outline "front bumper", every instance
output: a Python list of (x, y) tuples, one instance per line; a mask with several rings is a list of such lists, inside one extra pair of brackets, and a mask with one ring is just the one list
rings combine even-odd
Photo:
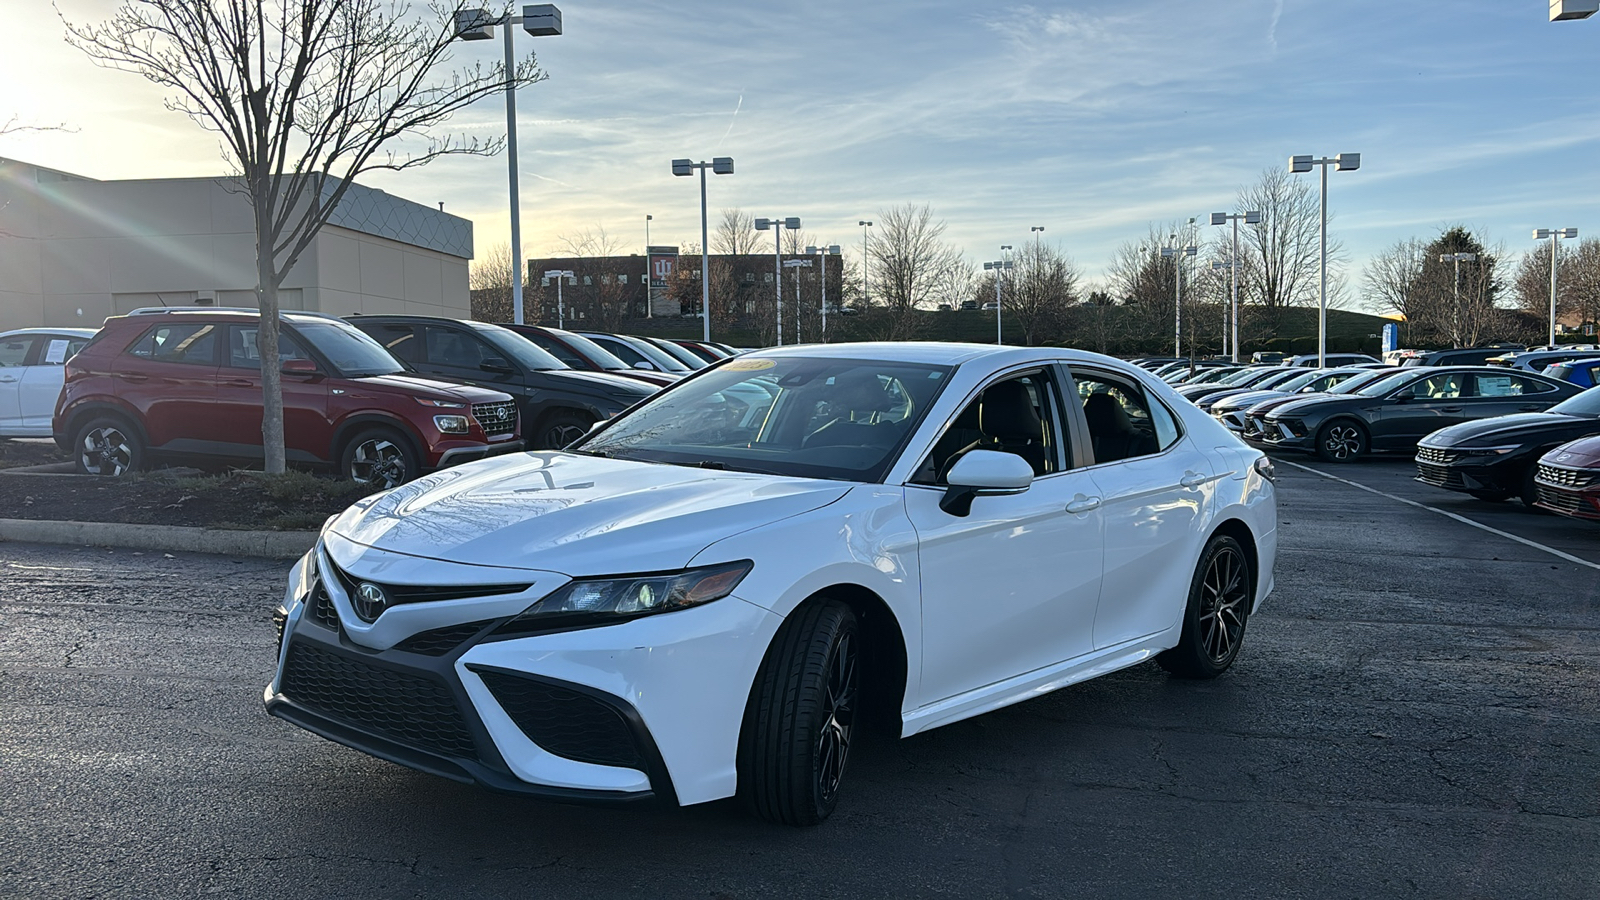
[(1429, 485), (1459, 492), (1515, 493), (1519, 491), (1528, 461), (1522, 458), (1464, 456), (1452, 451), (1419, 445), (1414, 461), (1419, 471), (1414, 480)]
[(498, 440), (492, 443), (472, 445), (447, 449), (442, 452), (435, 468), (440, 469), (466, 462), (523, 450), (527, 444), (520, 437), (508, 440)]
[(1292, 450), (1304, 452), (1315, 452), (1314, 434), (1298, 434), (1288, 426), (1275, 419), (1258, 419), (1257, 430), (1247, 431), (1241, 434), (1247, 443), (1260, 449), (1275, 450)]
[[(543, 578), (528, 594), (393, 605), (370, 624), (357, 618), (337, 577), (332, 591), (301, 562), (291, 580), (277, 674), (263, 694), (268, 713), (339, 743), (414, 769), (497, 791), (567, 801), (626, 803), (654, 798), (685, 805), (732, 795), (737, 787), (736, 750), (750, 684), (781, 617), (732, 596), (697, 608), (601, 627), (497, 640), (493, 632), (518, 611), (567, 581), (554, 573), (495, 569), (411, 558), (366, 549), (349, 567), (393, 583), (499, 584)], [(333, 561), (319, 545), (318, 569)]]

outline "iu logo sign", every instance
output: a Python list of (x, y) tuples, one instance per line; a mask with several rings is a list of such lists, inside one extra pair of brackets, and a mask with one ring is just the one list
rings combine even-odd
[(669, 258), (657, 258), (653, 263), (653, 277), (657, 280), (664, 280), (671, 274), (673, 267), (673, 261)]
[(353, 605), (358, 616), (363, 620), (369, 622), (375, 621), (384, 610), (388, 603), (387, 597), (379, 586), (368, 582), (361, 582), (352, 598)]

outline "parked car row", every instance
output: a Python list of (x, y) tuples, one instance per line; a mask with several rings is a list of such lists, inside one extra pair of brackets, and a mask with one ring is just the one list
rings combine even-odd
[[(337, 471), (341, 476), (387, 488), (457, 462), (522, 449), (563, 447), (603, 421), (698, 369), (738, 352), (724, 345), (602, 334), (582, 335), (534, 326), (502, 326), (437, 317), (356, 315), (344, 320), (318, 313), (284, 312), (278, 348), (286, 453), (290, 464)], [(151, 308), (109, 318), (101, 329), (30, 328), (0, 334), (0, 437), (53, 437), (86, 474), (123, 475), (160, 461), (251, 465), (263, 460), (261, 354), (257, 342), (259, 314), (252, 310), (208, 308)]]

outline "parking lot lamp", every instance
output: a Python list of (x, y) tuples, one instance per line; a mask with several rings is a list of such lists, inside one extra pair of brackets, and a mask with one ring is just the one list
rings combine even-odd
[(1549, 21), (1578, 20), (1588, 18), (1600, 10), (1600, 0), (1550, 0), (1549, 7)]
[(827, 298), (826, 294), (827, 284), (827, 257), (831, 255), (838, 256), (841, 251), (839, 245), (828, 245), (823, 247), (807, 246), (806, 253), (812, 255), (818, 255), (822, 258), (820, 270), (822, 282), (821, 291), (821, 339), (822, 343), (827, 343)]
[(1553, 349), (1556, 343), (1557, 305), (1557, 275), (1558, 241), (1563, 238), (1574, 239), (1578, 236), (1577, 228), (1553, 229), (1540, 229), (1533, 230), (1533, 239), (1538, 240), (1549, 239), (1551, 248), (1550, 291), (1549, 345)]
[(795, 308), (796, 324), (794, 337), (795, 343), (802, 343), (801, 317), (802, 307), (801, 300), (800, 277), (799, 268), (804, 267), (812, 267), (813, 263), (811, 259), (792, 259), (783, 261), (782, 266), (794, 270), (795, 298)]
[(651, 281), (649, 268), (650, 250), (650, 223), (653, 219), (653, 215), (645, 215), (646, 247), (646, 270), (644, 276), (644, 285), (646, 289), (646, 318), (653, 318), (653, 310)]
[[(1194, 245), (1161, 247), (1160, 253), (1163, 258), (1173, 258), (1175, 267), (1175, 347), (1174, 356), (1182, 357), (1181, 344), (1181, 277), (1184, 258), (1197, 256), (1198, 248)], [(1172, 238), (1177, 238), (1175, 233)]]
[(524, 5), (522, 15), (509, 14), (496, 18), (484, 9), (459, 10), (455, 14), (456, 37), (468, 41), (492, 39), (495, 25), (503, 26), (505, 71), (507, 79), (506, 99), (507, 119), (507, 151), (509, 175), (513, 310), (515, 324), (524, 324), (523, 294), (522, 285), (524, 263), (521, 258), (520, 231), (520, 198), (519, 194), (515, 86), (511, 78), (514, 69), (512, 25), (519, 24), (532, 36), (552, 36), (562, 34), (562, 18), (560, 10), (553, 4)]
[(1321, 168), (1319, 286), (1318, 368), (1325, 367), (1327, 327), (1327, 278), (1326, 274), (1327, 252), (1326, 230), (1327, 220), (1327, 173), (1329, 164), (1335, 166), (1338, 171), (1354, 171), (1359, 169), (1361, 153), (1342, 153), (1330, 158), (1315, 158), (1310, 155), (1297, 155), (1290, 157), (1290, 173), (1308, 173), (1314, 165)]
[(1454, 268), (1453, 289), (1455, 311), (1456, 329), (1455, 340), (1458, 346), (1461, 342), (1461, 311), (1459, 291), (1459, 263), (1463, 261), (1473, 261), (1477, 259), (1477, 254), (1468, 252), (1458, 252), (1454, 253), (1441, 254), (1440, 262), (1451, 262)]
[(862, 303), (864, 307), (869, 305), (868, 288), (868, 241), (869, 229), (875, 224), (869, 220), (860, 220), (857, 225), (862, 227), (863, 241), (862, 284)]
[(1231, 345), (1228, 340), (1229, 329), (1225, 328), (1225, 355), (1228, 345), (1232, 348), (1232, 362), (1239, 363), (1238, 312), (1238, 292), (1237, 263), (1239, 254), (1238, 247), (1238, 224), (1241, 219), (1247, 224), (1252, 225), (1262, 222), (1262, 214), (1258, 211), (1249, 211), (1241, 214), (1215, 213), (1211, 214), (1211, 225), (1220, 225), (1232, 222), (1232, 247), (1228, 267), (1230, 271), (1230, 314), (1227, 318), (1231, 325)]
[(700, 173), (700, 184), (702, 231), (702, 270), (701, 274), (703, 338), (704, 342), (710, 342), (709, 285), (709, 259), (706, 180), (706, 169), (710, 168), (715, 175), (734, 174), (734, 160), (730, 157), (715, 157), (709, 164), (703, 161), (696, 163), (689, 159), (675, 159), (670, 162), (674, 176), (690, 176), (698, 169)]
[[(1013, 263), (1007, 259), (983, 263), (984, 271), (993, 271), (995, 279), (996, 313), (996, 341), (997, 345), (1003, 344), (1002, 333), (1002, 296), (1001, 292), (1002, 272), (1013, 269)], [(1007, 246), (1002, 245), (1002, 249), (1011, 249)]]
[(558, 289), (558, 327), (564, 329), (564, 308), (562, 296), (562, 288), (563, 280), (567, 278), (575, 278), (574, 271), (569, 270), (548, 270), (543, 273), (545, 278), (555, 278)]
[(782, 265), (781, 235), (783, 229), (798, 230), (801, 226), (801, 221), (797, 216), (778, 219), (757, 218), (754, 222), (755, 231), (773, 230), (775, 237), (775, 294), (777, 307), (776, 312), (776, 346), (783, 346), (782, 295), (781, 275)]

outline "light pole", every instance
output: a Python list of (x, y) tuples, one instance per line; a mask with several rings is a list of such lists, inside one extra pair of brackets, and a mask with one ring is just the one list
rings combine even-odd
[(1290, 173), (1308, 173), (1314, 165), (1321, 168), (1319, 289), (1318, 368), (1325, 367), (1327, 322), (1327, 278), (1326, 273), (1327, 251), (1327, 173), (1329, 165), (1333, 165), (1340, 171), (1354, 171), (1359, 169), (1361, 153), (1343, 153), (1331, 158), (1315, 158), (1310, 155), (1297, 155), (1290, 157)]
[(797, 344), (802, 342), (801, 316), (802, 308), (801, 300), (800, 277), (799, 269), (803, 267), (807, 268), (812, 267), (813, 263), (811, 259), (791, 259), (783, 261), (782, 267), (794, 269), (795, 301), (795, 310), (796, 322), (794, 339)]
[(1551, 248), (1549, 345), (1554, 350), (1556, 341), (1557, 305), (1557, 278), (1558, 242), (1560, 238), (1575, 239), (1578, 235), (1577, 228), (1553, 229), (1541, 229), (1533, 230), (1533, 239), (1538, 240), (1549, 239)]
[[(1014, 269), (1011, 261), (1002, 259), (997, 261), (983, 263), (984, 271), (993, 271), (995, 279), (996, 307), (996, 345), (1002, 344), (1002, 306), (1001, 283), (1003, 271)], [(1010, 249), (1010, 246), (1002, 245), (1002, 249)]]
[[(841, 251), (839, 245), (828, 245), (823, 247), (807, 246), (805, 253), (812, 255), (819, 255), (821, 259), (821, 265), (820, 269), (822, 282), (821, 291), (821, 339), (823, 343), (827, 343), (827, 301), (826, 290), (827, 286), (826, 261), (829, 255), (839, 256)], [(797, 303), (799, 298), (797, 293)]]
[(548, 270), (544, 272), (544, 278), (555, 278), (558, 289), (558, 327), (564, 329), (564, 307), (562, 295), (562, 286), (565, 278), (576, 278), (573, 270)]
[[(1229, 354), (1229, 339), (1228, 328), (1229, 322), (1228, 303), (1225, 299), (1223, 303), (1224, 311), (1224, 319), (1222, 356), (1231, 358), (1234, 362), (1238, 361), (1236, 345), (1233, 353)], [(1211, 265), (1212, 272), (1216, 272), (1225, 269), (1229, 270), (1231, 275), (1234, 265), (1233, 261), (1212, 260)]]
[(860, 220), (857, 225), (862, 227), (863, 243), (862, 278), (862, 307), (870, 306), (868, 291), (868, 266), (869, 262), (868, 249), (868, 241), (869, 229), (875, 224), (869, 220)]
[(734, 173), (734, 160), (730, 157), (715, 157), (709, 164), (703, 161), (696, 163), (689, 159), (675, 159), (670, 162), (674, 176), (688, 176), (698, 169), (700, 173), (701, 215), (702, 223), (702, 270), (701, 274), (703, 337), (704, 342), (710, 342), (708, 226), (707, 213), (706, 168), (710, 168), (714, 174), (722, 175)]
[[(1162, 247), (1160, 251), (1162, 258), (1174, 258), (1175, 274), (1175, 349), (1174, 356), (1182, 357), (1181, 344), (1181, 278), (1183, 257), (1195, 257), (1199, 249), (1195, 245)], [(1170, 238), (1174, 240), (1178, 237), (1174, 233)]]
[(783, 229), (798, 230), (801, 226), (801, 220), (797, 217), (789, 217), (781, 219), (756, 218), (754, 222), (755, 231), (773, 230), (775, 237), (775, 292), (777, 306), (776, 315), (776, 345), (781, 347), (783, 343), (782, 318), (782, 301), (781, 276), (782, 264), (781, 235)]
[(504, 25), (504, 62), (507, 81), (506, 100), (512, 265), (513, 315), (516, 324), (524, 324), (520, 230), (520, 201), (518, 177), (518, 156), (512, 30), (509, 26), (520, 23), (530, 36), (553, 36), (562, 34), (562, 19), (560, 10), (554, 4), (524, 5), (522, 15), (491, 16), (486, 9), (460, 10), (455, 13), (456, 36), (467, 41), (493, 39), (493, 26)]
[(646, 244), (646, 269), (644, 275), (644, 285), (646, 289), (646, 318), (653, 318), (653, 302), (650, 274), (650, 249), (650, 223), (653, 219), (653, 215), (647, 214), (645, 218)]
[(1454, 270), (1454, 283), (1453, 292), (1455, 311), (1455, 341), (1458, 347), (1461, 343), (1461, 309), (1459, 293), (1459, 263), (1463, 261), (1473, 261), (1477, 259), (1477, 254), (1469, 252), (1440, 254), (1440, 262), (1452, 262)]
[[(1241, 214), (1215, 213), (1211, 214), (1211, 225), (1220, 225), (1232, 222), (1232, 247), (1229, 264), (1230, 274), (1231, 311), (1228, 319), (1231, 323), (1231, 332), (1232, 362), (1239, 362), (1237, 267), (1238, 255), (1238, 224), (1241, 219), (1248, 225), (1260, 224), (1263, 215), (1258, 211), (1249, 211)], [(1227, 330), (1225, 326), (1225, 345), (1228, 344)]]

